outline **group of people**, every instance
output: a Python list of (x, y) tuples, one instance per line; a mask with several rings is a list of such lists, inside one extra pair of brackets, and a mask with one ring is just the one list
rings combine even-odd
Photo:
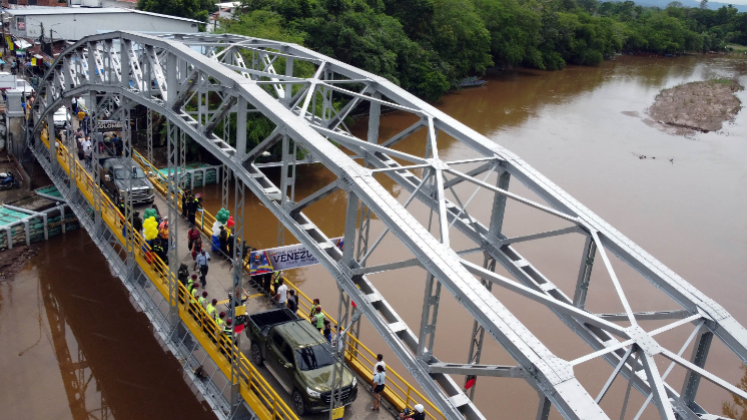
[[(190, 274), (187, 264), (181, 264), (178, 271), (177, 276), (178, 280), (187, 288), (189, 298), (194, 305), (195, 303), (206, 311), (208, 317), (214, 320), (223, 336), (232, 341), (234, 337), (234, 328), (232, 319), (226, 319), (226, 313), (217, 311), (218, 299), (209, 300), (209, 293), (205, 290), (199, 291), (205, 288), (204, 282), (201, 288), (197, 273)], [(193, 313), (197, 314), (201, 312), (196, 311)]]

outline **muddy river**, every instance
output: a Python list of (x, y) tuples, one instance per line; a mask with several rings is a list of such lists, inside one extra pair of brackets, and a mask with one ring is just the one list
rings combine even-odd
[[(508, 71), (487, 78), (487, 86), (448, 94), (437, 107), (518, 155), (725, 308), (742, 324), (747, 326), (747, 280), (747, 216), (747, 115), (742, 112), (719, 132), (686, 137), (673, 135), (646, 117), (645, 111), (660, 90), (685, 82), (733, 76), (747, 84), (747, 60), (717, 56), (658, 59), (621, 56), (596, 68), (572, 67), (560, 72)], [(144, 315), (134, 310), (120, 281), (113, 279), (104, 259), (84, 232), (75, 232), (41, 245), (41, 251), (14, 280), (0, 284), (0, 406), (8, 418), (29, 419), (143, 418), (213, 418), (204, 404), (195, 399), (182, 379), (178, 363), (160, 347)], [(555, 355), (571, 361), (591, 350), (545, 308), (504, 291), (493, 292)], [(584, 242), (576, 235), (517, 245), (517, 249), (558, 286), (572, 297)], [(487, 418), (528, 419), (536, 415), (537, 394), (521, 379), (480, 378), (475, 400)], [(472, 317), (447, 293), (443, 293), (434, 353), (443, 361), (459, 363), (466, 361)], [(414, 331), (419, 326), (425, 276), (422, 270), (414, 268), (370, 278)], [(614, 264), (634, 311), (679, 309), (673, 301), (620, 264)], [(271, 214), (254, 199), (247, 200), (247, 237), (253, 246), (261, 248), (277, 245), (277, 224)], [(307, 292), (336, 313), (337, 292), (332, 278), (319, 266), (288, 273)], [(556, 221), (511, 202), (504, 225), (508, 237), (555, 229)], [(308, 208), (306, 212), (330, 237), (342, 235), (345, 195), (337, 193)], [(593, 271), (587, 307), (591, 312), (622, 312), (622, 308), (600, 263)], [(743, 375), (738, 358), (715, 339), (706, 368), (737, 384)], [(613, 369), (602, 362), (589, 362), (575, 367), (576, 377), (595, 395)], [(331, 181), (333, 175), (317, 167), (299, 170), (296, 198), (301, 198)], [(698, 400), (708, 411), (719, 415), (730, 395), (702, 380)], [(369, 265), (409, 258), (408, 251), (389, 236), (370, 257)], [(361, 339), (374, 351), (384, 353), (387, 361), (400, 372), (404, 370), (364, 320)], [(626, 383), (618, 379), (602, 404), (612, 418), (619, 418)], [(413, 124), (414, 117), (391, 113), (382, 118), (382, 139)], [(513, 364), (511, 358), (493, 341), (487, 338), (482, 363)], [(690, 325), (659, 336), (661, 344), (676, 352), (693, 329)], [(450, 160), (472, 155), (463, 146), (443, 137), (439, 142), (441, 157)], [(479, 193), (469, 205), (470, 214), (485, 220), (493, 196)], [(397, 147), (413, 154), (423, 154), (423, 138), (415, 138)], [(207, 187), (208, 208), (214, 212), (220, 205), (220, 191)], [(633, 418), (644, 400), (634, 390), (626, 418)], [(409, 195), (384, 178), (381, 182), (403, 203)], [(685, 371), (676, 367), (668, 377), (678, 390)], [(472, 247), (465, 238), (455, 233), (451, 243), (458, 249)], [(428, 211), (413, 204), (412, 211), (427, 224)], [(533, 194), (513, 181), (512, 189), (534, 200)], [(372, 241), (383, 228), (375, 219), (371, 229)], [(473, 190), (463, 185), (456, 193), (469, 198)], [(652, 404), (642, 418), (657, 418)], [(647, 330), (663, 324), (651, 322), (642, 324)], [(481, 262), (480, 255), (469, 256), (470, 261)], [(365, 120), (353, 130), (365, 130)], [(661, 371), (669, 365), (657, 359)], [(286, 234), (286, 244), (296, 241)], [(739, 92), (743, 104), (747, 93)], [(561, 418), (554, 409), (551, 418)]]

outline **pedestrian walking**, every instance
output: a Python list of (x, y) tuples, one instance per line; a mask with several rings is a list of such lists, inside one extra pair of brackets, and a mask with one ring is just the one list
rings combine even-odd
[(288, 295), (287, 308), (290, 309), (295, 315), (298, 309), (298, 295), (297, 297), (296, 292), (293, 288), (288, 291), (289, 297)]
[(194, 224), (190, 224), (190, 229), (188, 232), (188, 250), (191, 252), (193, 248), (194, 241), (200, 238), (200, 232)]
[(204, 289), (206, 286), (206, 276), (208, 272), (209, 266), (209, 262), (211, 259), (209, 255), (203, 248), (197, 256), (196, 255), (195, 264), (193, 270), (197, 270), (199, 267), (200, 276), (200, 280)]
[(269, 295), (271, 294), (271, 283), (273, 274), (271, 273), (268, 273), (261, 275), (262, 282), (262, 286), (266, 293)]
[(323, 312), (321, 306), (317, 306), (315, 310), (316, 311), (314, 315), (311, 319), (311, 323), (320, 331), (320, 334), (323, 330), (325, 317)]
[(190, 223), (196, 225), (196, 213), (201, 207), (200, 200), (195, 196), (190, 194), (190, 198), (188, 199), (186, 204), (187, 206), (187, 217)]
[(178, 279), (185, 287), (188, 286), (189, 272), (187, 265), (182, 263), (179, 267), (177, 274)]
[(220, 231), (218, 236), (219, 240), (219, 246), (221, 253), (226, 254), (224, 255), (228, 256), (227, 247), (228, 236), (228, 232), (224, 226), (220, 226)]
[(329, 320), (324, 320), (324, 324), (323, 333), (324, 336), (331, 345), (332, 339), (331, 324)]
[(283, 271), (279, 271), (273, 274), (273, 290), (274, 290), (273, 294), (276, 294), (277, 292), (278, 287), (282, 284), (283, 278)]
[(288, 288), (283, 282), (282, 276), (280, 279), (280, 285), (276, 289), (276, 293), (274, 297), (276, 302), (276, 306), (279, 310), (286, 307), (287, 297)]
[(202, 249), (202, 239), (200, 235), (193, 243), (192, 245), (191, 252), (193, 261), (197, 260), (196, 259), (197, 254), (199, 254)]
[(212, 299), (212, 301), (207, 305), (206, 310), (208, 314), (208, 315), (211, 319), (215, 319), (217, 300), (218, 299)]
[(374, 411), (378, 411), (380, 407), (381, 395), (385, 387), (386, 374), (385, 373), (385, 368), (381, 366), (377, 366), (376, 371), (373, 376), (373, 398), (374, 398), (372, 410)]
[(374, 372), (376, 372), (378, 367), (379, 366), (384, 367), (382, 368), (386, 369), (386, 364), (383, 360), (383, 356), (382, 354), (378, 354), (377, 357), (377, 362), (374, 366)]
[(188, 208), (187, 204), (190, 200), (191, 195), (192, 195), (191, 191), (187, 191), (182, 194), (181, 202), (182, 206), (181, 205), (182, 213), (183, 217), (187, 218), (188, 214)]
[(91, 120), (89, 115), (88, 114), (84, 114), (83, 123), (83, 127), (85, 135), (87, 136), (90, 134), (91, 128)]
[[(345, 337), (344, 328), (343, 328), (338, 325), (335, 328), (336, 333), (333, 337), (333, 342), (336, 343), (336, 351), (339, 353), (343, 351)], [(341, 330), (344, 332), (340, 333), (340, 331)]]
[(316, 309), (319, 305), (320, 307), (320, 299), (318, 298), (314, 298), (313, 301), (310, 311), (309, 316), (309, 318), (312, 318), (316, 313)]
[(134, 231), (140, 233), (142, 236), (143, 226), (143, 221), (140, 215), (140, 211), (135, 211), (133, 215), (133, 227)]

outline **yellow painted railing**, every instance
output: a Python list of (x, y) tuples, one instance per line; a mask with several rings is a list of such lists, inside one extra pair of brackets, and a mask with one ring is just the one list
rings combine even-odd
[[(442, 413), (426, 398), (388, 365), (387, 370), (387, 387), (382, 395), (400, 411), (406, 407), (412, 408), (417, 404), (423, 404), (426, 408), (427, 417), (434, 419), (445, 419)], [(349, 335), (345, 335), (348, 337), (347, 348), (345, 357), (348, 364), (370, 384), (372, 384), (373, 368), (376, 362), (376, 354), (370, 350), (357, 339)], [(137, 152), (133, 151), (135, 159), (150, 176), (151, 181), (161, 194), (167, 196), (167, 177)], [(311, 307), (313, 301), (298, 287), (286, 278), (284, 283), (295, 289), (299, 300), (299, 316), (308, 320)], [(212, 227), (216, 217), (204, 209), (200, 220), (196, 222), (200, 228), (209, 238), (212, 234)], [(324, 311), (326, 319), (337, 325), (337, 321), (328, 313)], [(181, 198), (182, 190), (179, 190), (179, 206), (181, 206)], [(248, 270), (245, 261), (245, 270)]]
[[(222, 372), (230, 379), (230, 355), (231, 346), (239, 358), (239, 387), (241, 395), (260, 419), (267, 420), (281, 419), (286, 420), (298, 420), (296, 415), (233, 343), (224, 336), (215, 322), (188, 292), (184, 285), (177, 281), (173, 272), (167, 280), (170, 271), (161, 259), (151, 252), (150, 247), (138, 232), (134, 232), (134, 252), (136, 263), (167, 301), (169, 297), (169, 282), (178, 283), (179, 316)], [(112, 231), (124, 248), (126, 243), (123, 231), (125, 220), (120, 211), (94, 182), (91, 177), (64, 145), (58, 145), (57, 161), (70, 177), (75, 179), (76, 185), (89, 203), (95, 208), (94, 192), (98, 187), (101, 198), (101, 213), (102, 219)], [(45, 131), (40, 138), (49, 149)]]

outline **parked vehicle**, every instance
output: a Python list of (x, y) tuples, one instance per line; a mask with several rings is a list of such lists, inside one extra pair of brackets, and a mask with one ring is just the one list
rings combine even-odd
[(24, 92), (24, 96), (29, 97), (34, 91), (34, 89), (31, 84), (29, 84), (26, 80), (21, 78), (17, 78), (16, 81), (16, 88)]
[(53, 117), (54, 125), (56, 129), (65, 129), (65, 128), (70, 117), (70, 113), (67, 107), (62, 106), (54, 113)]
[(307, 321), (300, 319), (289, 309), (277, 309), (248, 316), (247, 332), (251, 340), (251, 358), (255, 365), (260, 366), (264, 365), (291, 396), (294, 409), (298, 415), (328, 411), (333, 383), (333, 372), (335, 368), (342, 376), (341, 388), (343, 405), (350, 405), (357, 397), (357, 380), (347, 366), (333, 357), (333, 350), (325, 338)]
[(131, 181), (132, 191), (132, 204), (153, 203), (155, 199), (155, 191), (153, 186), (146, 176), (141, 167), (133, 161), (129, 164), (127, 158), (110, 157), (101, 159), (100, 179), (101, 185), (106, 194), (114, 201), (123, 200), (128, 187), (127, 170), (131, 163), (132, 167), (132, 177)]
[(20, 183), (15, 177), (11, 171), (5, 172), (0, 172), (0, 190), (8, 190), (14, 188), (20, 188)]

